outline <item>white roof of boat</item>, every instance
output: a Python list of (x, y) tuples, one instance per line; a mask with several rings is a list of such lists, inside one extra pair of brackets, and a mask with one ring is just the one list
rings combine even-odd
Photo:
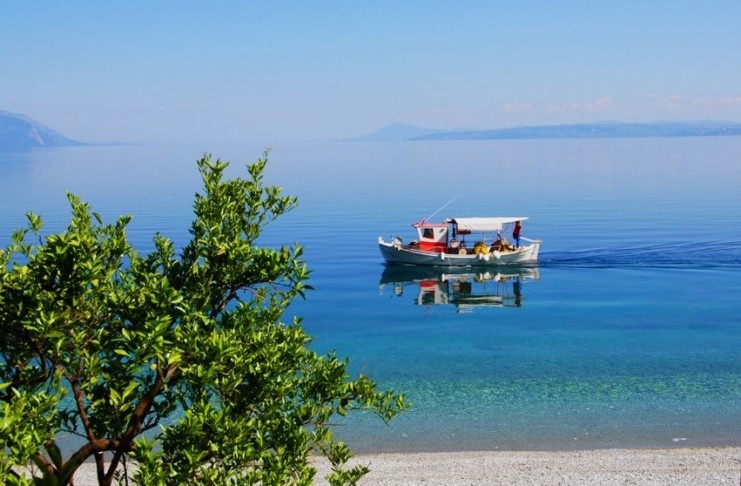
[(529, 219), (526, 217), (471, 217), (467, 218), (452, 218), (447, 220), (456, 224), (459, 230), (480, 231), (497, 231), (502, 230), (505, 225), (513, 223), (517, 221), (523, 221)]

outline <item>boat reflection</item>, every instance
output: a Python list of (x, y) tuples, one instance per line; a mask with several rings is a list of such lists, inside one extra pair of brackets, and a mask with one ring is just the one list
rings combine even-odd
[(540, 278), (538, 268), (531, 266), (509, 266), (488, 271), (477, 271), (471, 268), (464, 269), (394, 265), (386, 265), (380, 279), (380, 292), (385, 295), (387, 287), (391, 287), (391, 296), (402, 297), (408, 288), (415, 288), (417, 292), (414, 304), (423, 306), (434, 305), (454, 305), (459, 312), (471, 312), (474, 308), (483, 306), (502, 307), (521, 307), (523, 303), (522, 284), (528, 281), (534, 281)]

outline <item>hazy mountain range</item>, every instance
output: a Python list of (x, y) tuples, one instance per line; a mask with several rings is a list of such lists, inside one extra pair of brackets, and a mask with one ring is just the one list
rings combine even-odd
[[(352, 141), (386, 141), (471, 140), (522, 139), (589, 138), (649, 137), (675, 137), (728, 136), (741, 135), (741, 123), (715, 121), (679, 122), (662, 121), (647, 123), (602, 122), (596, 123), (526, 126), (498, 129), (468, 129), (446, 130), (431, 129), (400, 123), (388, 125), (371, 134), (351, 138)], [(32, 148), (88, 145), (67, 137), (47, 126), (25, 115), (0, 110), (0, 151), (28, 150)]]
[(84, 145), (86, 144), (71, 139), (25, 115), (4, 111), (0, 111), (0, 150), (4, 151), (25, 150), (40, 147), (51, 147)]
[(603, 122), (596, 123), (528, 126), (486, 130), (463, 129), (453, 130), (442, 130), (428, 129), (400, 123), (389, 125), (371, 134), (352, 138), (353, 141), (412, 141), (435, 140), (483, 140), (508, 139), (592, 138), (647, 137), (685, 137), (708, 136), (726, 136), (741, 135), (741, 123), (714, 121), (684, 122), (661, 121), (648, 123)]

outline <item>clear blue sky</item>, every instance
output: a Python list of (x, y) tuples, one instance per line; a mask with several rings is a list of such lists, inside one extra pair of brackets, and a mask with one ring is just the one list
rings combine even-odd
[(741, 0), (689, 1), (681, 0), (599, 1), (293, 1), (48, 1), (7, 1), (0, 6), (0, 109), (27, 114), (71, 137), (85, 141), (202, 142), (252, 141), (268, 145), (291, 140), (337, 139), (369, 133), (396, 121), (432, 128), (496, 128), (523, 125), (600, 121), (704, 120), (709, 119), (741, 121)]

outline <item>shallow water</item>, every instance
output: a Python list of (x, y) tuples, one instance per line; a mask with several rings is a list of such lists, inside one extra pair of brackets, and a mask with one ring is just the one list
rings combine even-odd
[[(739, 445), (741, 438), (741, 196), (741, 137), (718, 138), (387, 143), (321, 143), (273, 148), (267, 180), (299, 198), (299, 208), (267, 228), (266, 244), (302, 243), (313, 276), (307, 302), (295, 302), (290, 311), (303, 317), (316, 349), (350, 357), (351, 369), (368, 374), (382, 385), (406, 392), (416, 406), (386, 427), (376, 417), (356, 416), (338, 432), (358, 451), (505, 449), (561, 449), (601, 447)], [(70, 148), (0, 155), (0, 241), (6, 242), (12, 229), (22, 226), (28, 209), (43, 215), (49, 230), (63, 229), (69, 214), (63, 191), (77, 192), (107, 219), (129, 212), (136, 217), (129, 228), (132, 239), (144, 251), (151, 246), (151, 235), (158, 230), (181, 244), (186, 241), (193, 194), (200, 188), (194, 161), (205, 149), (233, 163), (233, 174), (262, 153), (262, 147), (177, 147), (139, 146)], [(377, 236), (413, 238), (411, 224), (456, 198), (433, 219), (453, 216), (528, 215), (523, 236), (543, 239), (539, 266), (467, 275), (386, 269), (376, 246)]]

